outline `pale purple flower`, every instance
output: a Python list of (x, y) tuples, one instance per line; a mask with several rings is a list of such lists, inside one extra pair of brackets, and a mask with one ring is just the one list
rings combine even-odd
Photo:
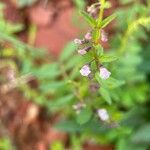
[(77, 44), (82, 44), (84, 42), (82, 40), (78, 39), (74, 39), (74, 43)]
[(90, 46), (88, 47), (86, 47), (82, 49), (78, 50), (78, 52), (80, 55), (84, 55), (93, 47)]
[(88, 76), (91, 72), (90, 67), (88, 65), (84, 65), (81, 69), (80, 72), (82, 76)]
[(100, 67), (100, 74), (99, 74), (102, 79), (105, 80), (109, 78), (111, 74), (111, 72), (109, 72), (106, 68), (102, 67)]
[(79, 51), (78, 49), (78, 54), (83, 55), (84, 55), (88, 52), (84, 49), (80, 49)]
[(95, 7), (92, 5), (88, 7), (87, 8), (87, 12), (90, 13), (95, 11)]
[(107, 33), (103, 30), (101, 30), (101, 38), (102, 42), (107, 42), (108, 41), (108, 37)]
[(103, 121), (108, 121), (109, 119), (109, 115), (106, 109), (105, 108), (99, 109), (98, 108), (98, 112), (97, 110), (99, 118)]
[(86, 32), (85, 39), (87, 40), (91, 40), (92, 38), (92, 36), (90, 32), (88, 32), (87, 34)]

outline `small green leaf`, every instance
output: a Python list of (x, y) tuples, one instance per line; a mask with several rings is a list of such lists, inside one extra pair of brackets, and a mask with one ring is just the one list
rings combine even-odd
[(68, 58), (69, 60), (69, 58), (73, 53), (73, 51), (74, 53), (77, 48), (76, 44), (73, 42), (69, 42), (64, 48), (60, 56), (60, 60), (62, 61), (66, 61)]
[(107, 26), (110, 22), (116, 18), (116, 14), (115, 16), (114, 14), (104, 19), (101, 24), (101, 28), (103, 28)]
[(104, 51), (102, 46), (101, 45), (97, 45), (93, 47), (96, 49), (96, 52), (99, 57), (103, 55)]
[(71, 103), (74, 97), (71, 93), (70, 95), (65, 96), (52, 101), (48, 103), (49, 108), (51, 108), (56, 107), (54, 108), (59, 107), (57, 108), (62, 107), (70, 103), (70, 101)]
[(92, 113), (90, 109), (86, 108), (82, 110), (81, 111), (77, 116), (77, 121), (79, 124), (83, 124), (89, 121), (91, 117)]
[(31, 72), (31, 74), (35, 76), (39, 79), (45, 79), (45, 78), (49, 79), (53, 79), (57, 77), (59, 74), (60, 76), (60, 72), (59, 65), (58, 63), (53, 63), (51, 64), (45, 64), (43, 65), (39, 68), (33, 69)]
[(58, 92), (59, 89), (61, 89), (61, 91), (64, 86), (65, 88), (66, 82), (64, 81), (58, 81), (60, 82), (54, 81), (50, 81), (52, 82), (43, 82), (39, 85), (39, 89), (44, 93), (49, 93)]
[(96, 26), (96, 22), (93, 17), (92, 17), (87, 13), (84, 11), (79, 12), (81, 13), (81, 14), (89, 24), (90, 26), (95, 27)]
[(124, 81), (120, 81), (115, 79), (111, 77), (110, 78), (106, 80), (106, 83), (108, 87), (109, 88), (113, 89), (121, 86), (126, 83)]
[(111, 61), (115, 61), (119, 58), (118, 57), (111, 55), (104, 55), (100, 57), (100, 62), (104, 63), (113, 62)]
[(112, 102), (110, 95), (107, 89), (102, 87), (100, 89), (100, 93), (101, 95), (108, 104), (111, 104)]
[(136, 143), (145, 144), (149, 144), (150, 142), (150, 133), (149, 135), (150, 131), (150, 124), (146, 124), (146, 125), (141, 126), (138, 130), (134, 132), (133, 136), (131, 138), (132, 142)]

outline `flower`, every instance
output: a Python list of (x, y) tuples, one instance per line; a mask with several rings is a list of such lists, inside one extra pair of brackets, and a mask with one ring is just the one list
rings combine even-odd
[(87, 34), (86, 32), (85, 39), (87, 40), (91, 40), (92, 38), (91, 33), (89, 31)]
[(108, 37), (105, 31), (103, 30), (101, 30), (101, 38), (102, 42), (107, 42), (108, 41)]
[(74, 39), (74, 43), (77, 44), (83, 44), (83, 41), (79, 39)]
[(87, 12), (90, 13), (95, 11), (95, 7), (92, 5), (88, 7), (87, 8)]
[(84, 55), (88, 52), (84, 49), (80, 49), (79, 51), (78, 49), (78, 54), (83, 55)]
[(100, 67), (100, 74), (99, 74), (101, 78), (105, 80), (109, 78), (111, 74), (111, 72), (109, 72), (106, 68), (102, 67)]
[(108, 121), (109, 119), (109, 115), (106, 109), (105, 108), (99, 109), (98, 109), (97, 113), (98, 111), (98, 115), (102, 121)]
[(90, 67), (88, 65), (84, 65), (81, 69), (80, 72), (82, 76), (88, 76), (91, 72)]
[(80, 55), (84, 55), (93, 47), (90, 46), (88, 47), (86, 47), (82, 49), (78, 50), (78, 52)]
[(78, 54), (83, 55), (84, 55), (88, 52), (84, 49), (80, 49), (79, 51), (78, 49)]

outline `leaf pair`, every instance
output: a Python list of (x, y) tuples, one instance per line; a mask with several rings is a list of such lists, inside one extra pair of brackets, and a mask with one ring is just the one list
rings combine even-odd
[[(97, 27), (97, 22), (94, 18), (84, 11), (79, 12), (81, 13), (81, 14), (90, 26), (94, 28)], [(111, 21), (115, 19), (116, 15), (114, 15), (114, 14), (106, 18), (101, 22), (100, 27), (97, 28), (103, 28), (107, 26)]]

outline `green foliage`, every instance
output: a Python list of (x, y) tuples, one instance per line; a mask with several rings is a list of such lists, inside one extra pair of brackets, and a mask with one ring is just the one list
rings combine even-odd
[(95, 27), (96, 26), (96, 22), (94, 18), (89, 15), (89, 14), (84, 11), (81, 11), (80, 14), (84, 17), (87, 22), (87, 24), (88, 22), (90, 26), (91, 24), (91, 27)]
[[(79, 144), (78, 146), (86, 141), (87, 137), (91, 137), (96, 143), (109, 144), (116, 144), (116, 150), (147, 150), (150, 145), (150, 139), (149, 135), (150, 125), (149, 126), (150, 119), (149, 115), (150, 85), (149, 74), (150, 76), (150, 46), (149, 42), (150, 26), (150, 16), (149, 18), (150, 8), (149, 1), (146, 1), (147, 6), (139, 1), (136, 2), (132, 0), (119, 0), (123, 6), (130, 3), (129, 7), (124, 7), (116, 10), (115, 15), (109, 16), (99, 22), (85, 12), (81, 11), (82, 15), (88, 23), (94, 29), (93, 36), (94, 40), (99, 39), (100, 35), (99, 30), (96, 29), (97, 27), (104, 28), (115, 18), (116, 23), (115, 28), (115, 32), (111, 38), (111, 44), (109, 50), (105, 51), (100, 45), (97, 45), (92, 48), (92, 52), (88, 52), (83, 58), (75, 55), (77, 48), (73, 42), (69, 42), (64, 48), (57, 61), (39, 49), (34, 48), (18, 40), (13, 34), (23, 30), (23, 25), (13, 25), (8, 22), (4, 24), (5, 21), (2, 14), (0, 21), (0, 41), (3, 44), (8, 41), (11, 45), (10, 47), (2, 47), (1, 54), (3, 63), (0, 64), (0, 68), (4, 66), (10, 66), (16, 70), (18, 77), (29, 74), (38, 82), (37, 88), (33, 88), (28, 84), (23, 83), (23, 84), (16, 86), (21, 90), (27, 98), (44, 107), (51, 113), (61, 113), (64, 120), (56, 124), (56, 128), (69, 133), (73, 140), (72, 145)], [(100, 89), (96, 92), (92, 92), (90, 89), (90, 81), (86, 78), (80, 78), (79, 69), (86, 63), (92, 60), (96, 54), (98, 60), (111, 71), (112, 75), (108, 80), (102, 80), (97, 71), (94, 77), (93, 82), (99, 83)], [(105, 108), (109, 109), (111, 121), (107, 123), (103, 123), (98, 118), (96, 110), (100, 108)], [(81, 102), (85, 103), (88, 107), (81, 109), (78, 115), (72, 107), (72, 106)], [(51, 149), (63, 149), (63, 145), (59, 142), (51, 144)], [(80, 9), (84, 7), (84, 2), (76, 0), (76, 3)], [(2, 145), (0, 141), (0, 150), (4, 143), (4, 149), (7, 149), (7, 142), (2, 140)], [(77, 135), (79, 132), (83, 139), (77, 139), (73, 135)], [(96, 64), (92, 64), (91, 68), (96, 68)], [(17, 62), (14, 61), (14, 56), (17, 60)], [(112, 128), (117, 124), (117, 128)], [(28, 2), (22, 4), (26, 5)], [(95, 52), (93, 57), (93, 51)]]
[(11, 150), (9, 149), (13, 150), (13, 148), (8, 138), (0, 138), (0, 149), (3, 150)]
[(78, 115), (77, 113), (77, 121), (79, 124), (83, 124), (86, 123), (90, 120), (92, 113), (90, 109), (86, 108), (82, 110), (81, 109), (81, 113), (80, 111)]

